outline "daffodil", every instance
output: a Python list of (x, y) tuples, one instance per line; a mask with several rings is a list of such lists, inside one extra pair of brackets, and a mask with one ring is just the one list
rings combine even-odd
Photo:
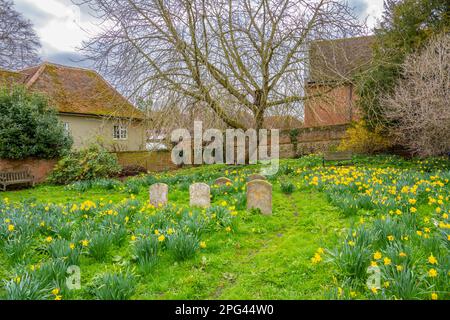
[(437, 277), (438, 273), (436, 269), (433, 268), (428, 271), (428, 276), (433, 278), (436, 277)]
[(428, 262), (431, 264), (437, 264), (438, 261), (437, 260), (433, 255), (432, 253), (428, 258)]

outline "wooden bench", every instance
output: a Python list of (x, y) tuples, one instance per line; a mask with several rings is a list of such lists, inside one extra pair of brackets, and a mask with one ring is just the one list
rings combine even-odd
[[(323, 165), (324, 167), (326, 162), (335, 161), (352, 161), (352, 152), (347, 151), (343, 151), (341, 152), (325, 152), (323, 156)], [(353, 164), (353, 162), (350, 162), (350, 164)]]
[(34, 187), (34, 176), (28, 171), (14, 171), (10, 172), (0, 172), (0, 189), (4, 191), (6, 191), (7, 186), (11, 185), (22, 184), (30, 184)]

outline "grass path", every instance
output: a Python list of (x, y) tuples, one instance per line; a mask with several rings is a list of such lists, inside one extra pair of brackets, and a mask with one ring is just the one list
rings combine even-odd
[[(195, 258), (178, 264), (169, 255), (163, 255), (160, 261), (151, 273), (139, 276), (135, 299), (321, 299), (332, 286), (332, 273), (328, 264), (312, 265), (310, 259), (319, 247), (334, 247), (342, 230), (351, 224), (350, 219), (342, 217), (336, 209), (329, 205), (324, 194), (313, 191), (298, 190), (289, 196), (283, 194), (275, 183), (273, 195), (274, 214), (266, 217), (256, 213), (241, 213), (236, 233), (226, 233), (224, 230), (206, 235), (204, 239), (208, 247), (198, 253)], [(38, 202), (81, 202), (86, 199), (97, 200), (103, 198), (118, 201), (127, 196), (122, 193), (114, 192), (107, 194), (92, 190), (82, 194), (77, 192), (64, 190), (60, 187), (43, 187), (37, 189), (5, 193), (13, 201), (22, 201), (30, 198)], [(108, 261), (101, 263), (95, 261), (88, 257), (81, 257), (82, 287), (85, 288), (96, 274), (112, 269), (116, 265), (127, 265), (132, 257), (129, 245), (114, 248)], [(187, 205), (189, 197), (188, 191), (171, 190), (170, 202)], [(72, 298), (89, 299), (88, 291), (82, 290)], [(148, 196), (143, 189), (137, 197), (144, 202)]]
[(321, 193), (297, 192), (287, 198), (279, 192), (274, 192), (274, 204), (275, 212), (273, 216), (267, 217), (254, 214), (244, 218), (235, 234), (229, 235), (218, 234), (207, 240), (208, 249), (193, 260), (180, 264), (174, 264), (169, 260), (164, 261), (157, 267), (152, 275), (145, 276), (135, 298), (166, 299), (316, 299), (324, 298), (324, 294), (332, 285), (332, 272), (325, 265), (313, 266), (310, 259), (318, 247), (329, 247), (336, 243), (341, 230), (350, 223), (347, 219), (340, 218), (335, 208), (329, 206), (325, 198)]

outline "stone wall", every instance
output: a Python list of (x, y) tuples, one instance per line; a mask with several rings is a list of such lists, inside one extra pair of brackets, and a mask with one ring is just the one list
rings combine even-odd
[(341, 125), (325, 126), (321, 127), (305, 128), (299, 129), (299, 134), (297, 137), (298, 145), (297, 150), (297, 154), (303, 155), (320, 152), (328, 151), (334, 149), (339, 145), (342, 140), (347, 138), (346, 131), (350, 125), (344, 124)]
[(20, 160), (0, 159), (0, 171), (18, 171), (29, 170), (34, 177), (36, 183), (44, 182), (49, 174), (53, 169), (57, 162), (57, 160), (53, 160), (39, 159), (29, 158), (31, 159)]
[[(280, 158), (293, 158), (298, 156), (327, 151), (335, 149), (346, 136), (346, 130), (349, 125), (336, 125), (332, 126), (328, 126), (308, 128), (303, 128), (297, 129), (297, 148), (292, 141), (292, 135), (291, 130), (280, 131), (279, 144), (280, 142)], [(154, 152), (117, 152), (119, 163), (123, 166), (136, 164), (144, 167), (148, 170), (157, 172), (162, 171), (178, 169), (179, 167), (171, 162), (171, 151), (158, 151)], [(246, 158), (248, 162), (248, 150), (246, 147)], [(270, 151), (270, 137), (268, 140), (269, 153)], [(235, 156), (237, 152), (237, 147), (235, 144)], [(191, 159), (194, 160), (193, 149)], [(195, 144), (191, 141), (191, 148)]]
[[(346, 139), (346, 131), (349, 125), (343, 124), (339, 125), (316, 127), (295, 129), (297, 132), (296, 138), (292, 135), (293, 131), (291, 130), (287, 130), (281, 131), (279, 140), (280, 146), (280, 158), (291, 158), (298, 156), (327, 151), (336, 149), (342, 140)], [(297, 146), (294, 145), (295, 140), (297, 140)], [(270, 138), (268, 143), (270, 148)]]
[(115, 154), (117, 155), (119, 163), (122, 166), (138, 165), (143, 167), (150, 171), (158, 172), (162, 171), (173, 170), (179, 168), (171, 160), (171, 151), (155, 151), (151, 152), (145, 151), (140, 152), (116, 152)]

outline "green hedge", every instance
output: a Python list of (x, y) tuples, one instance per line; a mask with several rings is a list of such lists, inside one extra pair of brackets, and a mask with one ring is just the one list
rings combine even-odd
[(87, 148), (77, 151), (73, 151), (60, 160), (48, 179), (49, 183), (60, 184), (68, 184), (76, 181), (89, 180), (111, 177), (118, 174), (121, 169), (115, 154), (110, 153), (105, 149), (97, 145), (93, 145)]
[(0, 88), (0, 158), (13, 159), (24, 159), (30, 157), (49, 159), (60, 157), (70, 150), (73, 142), (71, 137), (67, 135), (62, 125), (58, 120), (56, 113), (48, 104), (47, 99), (42, 95), (28, 92), (24, 87), (14, 87), (10, 89)]

